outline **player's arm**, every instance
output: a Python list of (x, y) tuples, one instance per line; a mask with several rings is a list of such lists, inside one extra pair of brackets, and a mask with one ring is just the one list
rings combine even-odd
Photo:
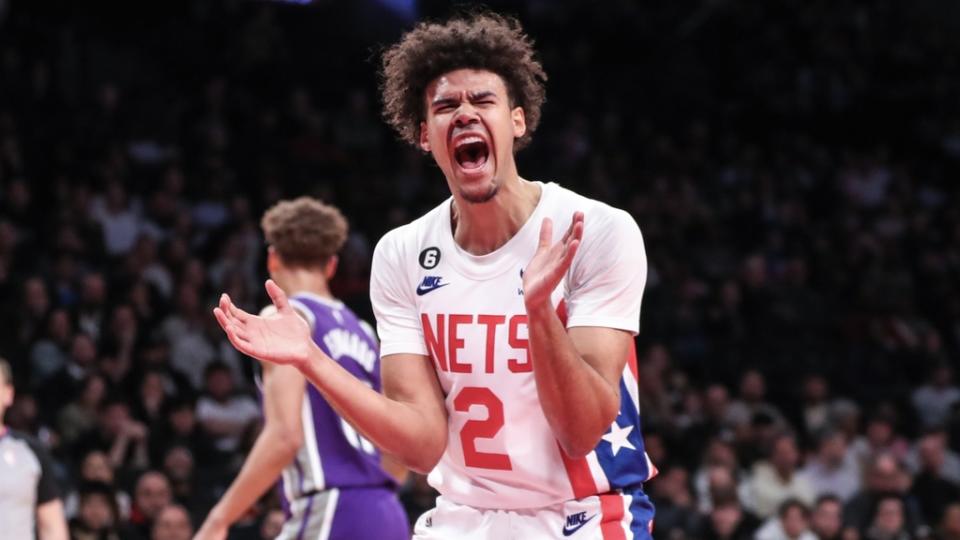
[(226, 537), (227, 529), (245, 513), (276, 481), (282, 470), (292, 461), (304, 441), (301, 420), (301, 410), (306, 383), (302, 374), (291, 366), (275, 366), (263, 363), (263, 402), (265, 423), (238, 475), (221, 499), (210, 512), (197, 534), (196, 539), (221, 539)]
[[(398, 486), (403, 486), (409, 476), (409, 469), (405, 466), (396, 458), (378, 447), (380, 454), (380, 465), (383, 470), (394, 479)], [(373, 328), (364, 321), (361, 321), (361, 326), (368, 336), (377, 343), (379, 351), (380, 341)], [(380, 374), (379, 363), (376, 368), (378, 376)], [(382, 387), (382, 383), (377, 385)]]
[[(551, 245), (553, 224), (546, 220), (541, 229), (540, 244), (524, 275), (524, 298), (528, 315), (529, 335), (529, 350), (534, 367), (534, 374), (542, 409), (564, 452), (573, 457), (582, 457), (593, 449), (618, 415), (620, 404), (619, 381), (629, 354), (633, 338), (630, 332), (600, 325), (565, 328), (549, 296), (570, 268), (583, 234), (583, 214), (577, 212), (561, 242)], [(638, 289), (633, 284), (638, 280), (630, 278), (624, 288), (616, 289), (617, 294), (635, 296), (638, 304), (642, 291), (642, 278)], [(598, 261), (595, 265), (611, 276), (641, 272), (641, 268), (611, 268)], [(621, 246), (621, 250), (639, 250), (639, 261), (643, 260), (641, 244), (637, 246)], [(612, 246), (606, 246), (607, 253), (614, 251)], [(603, 278), (591, 276), (595, 282)], [(634, 265), (631, 261), (619, 264)]]
[(316, 386), (337, 412), (384, 452), (395, 458), (401, 464), (417, 472), (427, 473), (436, 465), (445, 450), (447, 442), (447, 420), (443, 397), (431, 360), (426, 356), (410, 354), (395, 354), (384, 356), (381, 360), (382, 395), (360, 381), (316, 348), (308, 361), (300, 367), (308, 380)]
[(398, 460), (385, 452), (381, 449), (381, 466), (385, 472), (386, 472), (401, 486), (405, 483), (409, 475), (409, 470)]
[(38, 505), (36, 514), (37, 530), (37, 535), (39, 540), (68, 540), (68, 533), (63, 505), (61, 499), (54, 499)]
[(534, 374), (542, 409), (554, 433), (565, 452), (572, 457), (581, 457), (592, 451), (618, 414), (620, 401), (619, 382), (633, 338), (628, 332), (603, 327), (577, 327), (566, 330), (552, 306), (542, 306), (533, 310), (528, 309), (529, 339), (529, 352), (533, 358)]
[(267, 280), (266, 289), (278, 311), (264, 316), (254, 316), (233, 305), (228, 296), (224, 295), (214, 313), (231, 342), (240, 352), (267, 362), (294, 365), (319, 390), (330, 405), (370, 441), (408, 467), (419, 472), (429, 471), (438, 461), (446, 446), (446, 415), (442, 393), (429, 356), (409, 354), (385, 355), (381, 360), (381, 375), (384, 394), (378, 393), (326, 355), (311, 339), (309, 327), (295, 312), (284, 293), (272, 280)]

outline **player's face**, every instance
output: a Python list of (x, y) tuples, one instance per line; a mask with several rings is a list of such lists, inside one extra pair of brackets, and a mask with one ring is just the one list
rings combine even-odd
[(452, 191), (467, 202), (480, 203), (488, 201), (495, 196), (504, 179), (516, 174), (513, 152), (514, 139), (522, 136), (525, 132), (524, 112), (520, 107), (512, 107), (504, 81), (501, 77), (489, 71), (470, 69), (459, 69), (445, 74), (432, 81), (426, 91), (426, 119), (421, 125), (420, 143), (423, 149), (430, 152), (443, 172)]

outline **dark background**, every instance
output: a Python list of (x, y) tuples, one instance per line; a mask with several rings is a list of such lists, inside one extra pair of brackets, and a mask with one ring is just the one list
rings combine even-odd
[[(843, 431), (846, 456), (865, 471), (857, 494), (872, 502), (871, 461), (878, 454), (895, 456), (901, 481), (894, 492), (921, 515), (907, 520), (911, 535), (936, 531), (960, 479), (960, 393), (952, 379), (960, 347), (960, 175), (960, 4), (953, 1), (840, 0), (607, 2), (529, 0), (487, 3), (487, 7), (519, 17), (534, 40), (549, 77), (543, 122), (531, 146), (517, 156), (523, 177), (555, 182), (630, 211), (644, 232), (649, 265), (639, 345), (643, 412), (650, 452), (664, 474), (650, 486), (662, 509), (659, 538), (708, 538), (713, 496), (699, 482), (708, 467), (705, 440), (730, 446), (737, 458), (727, 465), (747, 493), (781, 431), (793, 433), (800, 449), (797, 471), (814, 464), (823, 430)], [(435, 1), (278, 3), (200, 0), (145, 3), (7, 2), (0, 5), (0, 351), (14, 365), (19, 397), (6, 422), (42, 437), (56, 456), (66, 492), (79, 485), (84, 436), (63, 437), (63, 410), (80, 402), (94, 433), (107, 402), (126, 402), (131, 421), (146, 425), (150, 458), (115, 463), (115, 489), (129, 493), (144, 468), (164, 468), (171, 406), (203, 398), (203, 367), (218, 359), (228, 363), (238, 392), (251, 393), (251, 363), (231, 353), (208, 311), (222, 290), (250, 310), (263, 305), (264, 252), (257, 223), (263, 210), (278, 199), (309, 193), (340, 206), (353, 228), (333, 290), (361, 315), (372, 321), (367, 291), (370, 252), (383, 232), (413, 219), (448, 196), (445, 181), (427, 157), (401, 143), (379, 117), (378, 52), (417, 20), (444, 16), (466, 5)], [(182, 441), (197, 462), (178, 497), (199, 520), (235, 472), (244, 448), (202, 463), (203, 450)], [(848, 523), (869, 538), (873, 508), (859, 512), (848, 503)], [(916, 448), (928, 440), (947, 465), (935, 468)], [(162, 377), (159, 398), (143, 398), (147, 372)], [(91, 376), (105, 381), (104, 396), (82, 397)], [(251, 538), (269, 500), (249, 518)], [(419, 486), (405, 488), (413, 510)], [(199, 371), (181, 374), (184, 357)], [(742, 499), (744, 517), (755, 504)]]

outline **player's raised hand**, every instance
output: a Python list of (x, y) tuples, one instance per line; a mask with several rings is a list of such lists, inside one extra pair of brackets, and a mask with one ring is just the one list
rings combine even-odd
[(557, 286), (570, 266), (582, 239), (584, 216), (583, 212), (575, 212), (568, 229), (560, 241), (551, 245), (553, 234), (553, 226), (551, 218), (544, 218), (541, 227), (538, 247), (536, 252), (524, 271), (523, 280), (524, 301), (528, 309), (542, 306), (549, 302), (551, 293)]
[(221, 295), (219, 306), (214, 309), (215, 316), (231, 342), (238, 351), (260, 360), (277, 364), (289, 364), (297, 366), (307, 361), (310, 350), (315, 346), (311, 338), (309, 326), (296, 312), (289, 303), (285, 294), (273, 280), (268, 280), (265, 285), (267, 292), (276, 308), (276, 312), (260, 316), (249, 314), (233, 304), (228, 295)]

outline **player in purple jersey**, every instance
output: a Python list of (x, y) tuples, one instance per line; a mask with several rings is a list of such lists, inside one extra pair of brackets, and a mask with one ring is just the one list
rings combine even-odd
[[(382, 539), (405, 539), (409, 536), (406, 516), (394, 493), (396, 479), (384, 470), (385, 465), (399, 476), (399, 467), (381, 461), (380, 451), (346, 422), (296, 368), (263, 363), (262, 379), (259, 383), (266, 423), (236, 479), (208, 516), (196, 539), (224, 539), (230, 526), (280, 477), (280, 492), (287, 519), (278, 538), (291, 540)], [(328, 283), (337, 269), (337, 253), (346, 239), (347, 224), (338, 209), (307, 197), (281, 202), (266, 212), (261, 224), (269, 246), (267, 264), (270, 277), (290, 296), (290, 303), (310, 326), (314, 342), (349, 373), (375, 390), (380, 391), (379, 349), (371, 327), (330, 294)]]

